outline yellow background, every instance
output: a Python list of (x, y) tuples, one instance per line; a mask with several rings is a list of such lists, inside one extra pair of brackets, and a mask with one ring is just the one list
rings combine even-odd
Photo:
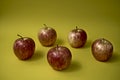
[[(120, 78), (120, 31), (120, 1), (118, 0), (0, 0), (0, 80), (119, 80)], [(49, 26), (53, 27), (57, 32), (57, 40), (54, 46), (57, 44), (62, 45), (67, 47), (71, 50), (72, 54), (72, 62), (71, 66), (67, 69), (63, 71), (56, 71), (51, 68), (48, 63), (46, 58), (47, 52), (51, 47), (43, 47), (39, 42), (37, 36), (39, 29), (43, 27), (43, 24), (47, 24)], [(18, 38), (17, 34), (33, 38), (36, 44), (36, 48), (35, 53), (32, 58), (26, 61), (22, 61), (17, 59), (13, 52), (13, 45), (14, 41)], [(112, 58), (107, 62), (102, 62), (96, 61), (92, 55), (91, 50), (91, 45), (94, 40), (103, 37), (111, 41), (114, 47), (114, 50)], [(83, 29), (87, 32), (88, 38), (86, 45), (82, 48), (76, 49), (71, 47), (68, 43), (67, 36), (69, 32), (70, 31), (76, 27), (74, 26), (78, 26), (78, 27)]]

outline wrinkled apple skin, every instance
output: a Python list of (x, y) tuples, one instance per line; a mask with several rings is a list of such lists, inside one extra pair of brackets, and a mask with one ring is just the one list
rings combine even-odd
[(67, 47), (59, 46), (52, 48), (48, 51), (47, 56), (48, 63), (52, 66), (53, 69), (61, 71), (59, 70), (62, 70), (68, 68), (71, 63), (72, 55), (70, 51)]
[(35, 41), (34, 43), (33, 39), (26, 37), (22, 37), (24, 38), (20, 38), (15, 41), (13, 46), (14, 54), (21, 60), (26, 60), (30, 58), (31, 58), (34, 53), (35, 49)]
[(75, 48), (79, 48), (84, 46), (87, 40), (87, 36), (86, 32), (82, 29), (75, 28), (77, 29), (73, 29), (68, 35), (68, 40), (70, 45)]
[(54, 44), (56, 40), (57, 36), (57, 34), (55, 30), (53, 28), (49, 27), (45, 27), (41, 29), (38, 33), (38, 38), (40, 42), (43, 46), (50, 46)]
[(111, 57), (113, 52), (113, 46), (111, 42), (103, 38), (102, 38), (95, 40), (92, 45), (92, 53), (95, 59), (102, 62), (108, 61)]

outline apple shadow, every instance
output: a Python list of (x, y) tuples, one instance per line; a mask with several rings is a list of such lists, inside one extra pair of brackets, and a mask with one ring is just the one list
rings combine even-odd
[(79, 71), (81, 68), (81, 66), (79, 62), (77, 61), (72, 61), (70, 66), (66, 69), (61, 72), (72, 72)]
[(58, 38), (55, 43), (54, 45), (60, 45), (64, 44), (64, 41), (62, 39)]
[(38, 50), (36, 51), (35, 52), (31, 58), (30, 57), (29, 61), (35, 61), (40, 59), (44, 57), (43, 51), (42, 53), (40, 50)]
[(92, 44), (92, 41), (91, 40), (87, 40), (86, 44), (82, 47), (85, 48), (90, 48)]
[(113, 63), (120, 62), (120, 55), (116, 52), (114, 52), (112, 56), (108, 62), (109, 63)]

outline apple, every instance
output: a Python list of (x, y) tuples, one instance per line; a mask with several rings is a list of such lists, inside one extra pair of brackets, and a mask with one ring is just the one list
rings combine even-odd
[(102, 38), (100, 38), (96, 40), (92, 43), (92, 53), (95, 59), (102, 62), (108, 61), (111, 57), (113, 52), (113, 46), (111, 42), (106, 39)]
[(55, 29), (52, 28), (47, 26), (48, 25), (44, 24), (45, 27), (41, 29), (38, 33), (38, 38), (40, 42), (43, 46), (50, 46), (54, 44), (56, 40), (57, 36), (57, 34), (55, 30)]
[(68, 41), (71, 46), (75, 48), (79, 48), (84, 46), (87, 40), (87, 36), (86, 32), (82, 29), (77, 28), (77, 25), (75, 30), (74, 28), (71, 32), (70, 30), (70, 33), (68, 35)]
[(68, 68), (71, 63), (72, 55), (70, 51), (67, 47), (62, 46), (58, 46), (57, 44), (57, 46), (50, 49), (47, 54), (47, 60), (51, 67), (54, 69), (59, 71), (64, 69)]
[(17, 35), (21, 38), (16, 39), (13, 46), (14, 54), (17, 55), (15, 56), (19, 58), (18, 59), (22, 60), (26, 60), (30, 58), (31, 58), (34, 53), (35, 49), (35, 43), (33, 39), (28, 37), (23, 37), (19, 35)]

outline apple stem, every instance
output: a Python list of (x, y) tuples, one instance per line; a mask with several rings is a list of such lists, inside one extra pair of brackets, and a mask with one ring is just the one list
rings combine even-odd
[(58, 51), (58, 45), (57, 43), (56, 48)]
[(76, 29), (78, 29), (78, 26), (76, 26)]
[(23, 37), (21, 35), (17, 34), (17, 36), (21, 37), (23, 40)]
[(42, 24), (46, 27), (48, 26), (46, 24)]
[(57, 43), (57, 47), (58, 49), (58, 45)]

